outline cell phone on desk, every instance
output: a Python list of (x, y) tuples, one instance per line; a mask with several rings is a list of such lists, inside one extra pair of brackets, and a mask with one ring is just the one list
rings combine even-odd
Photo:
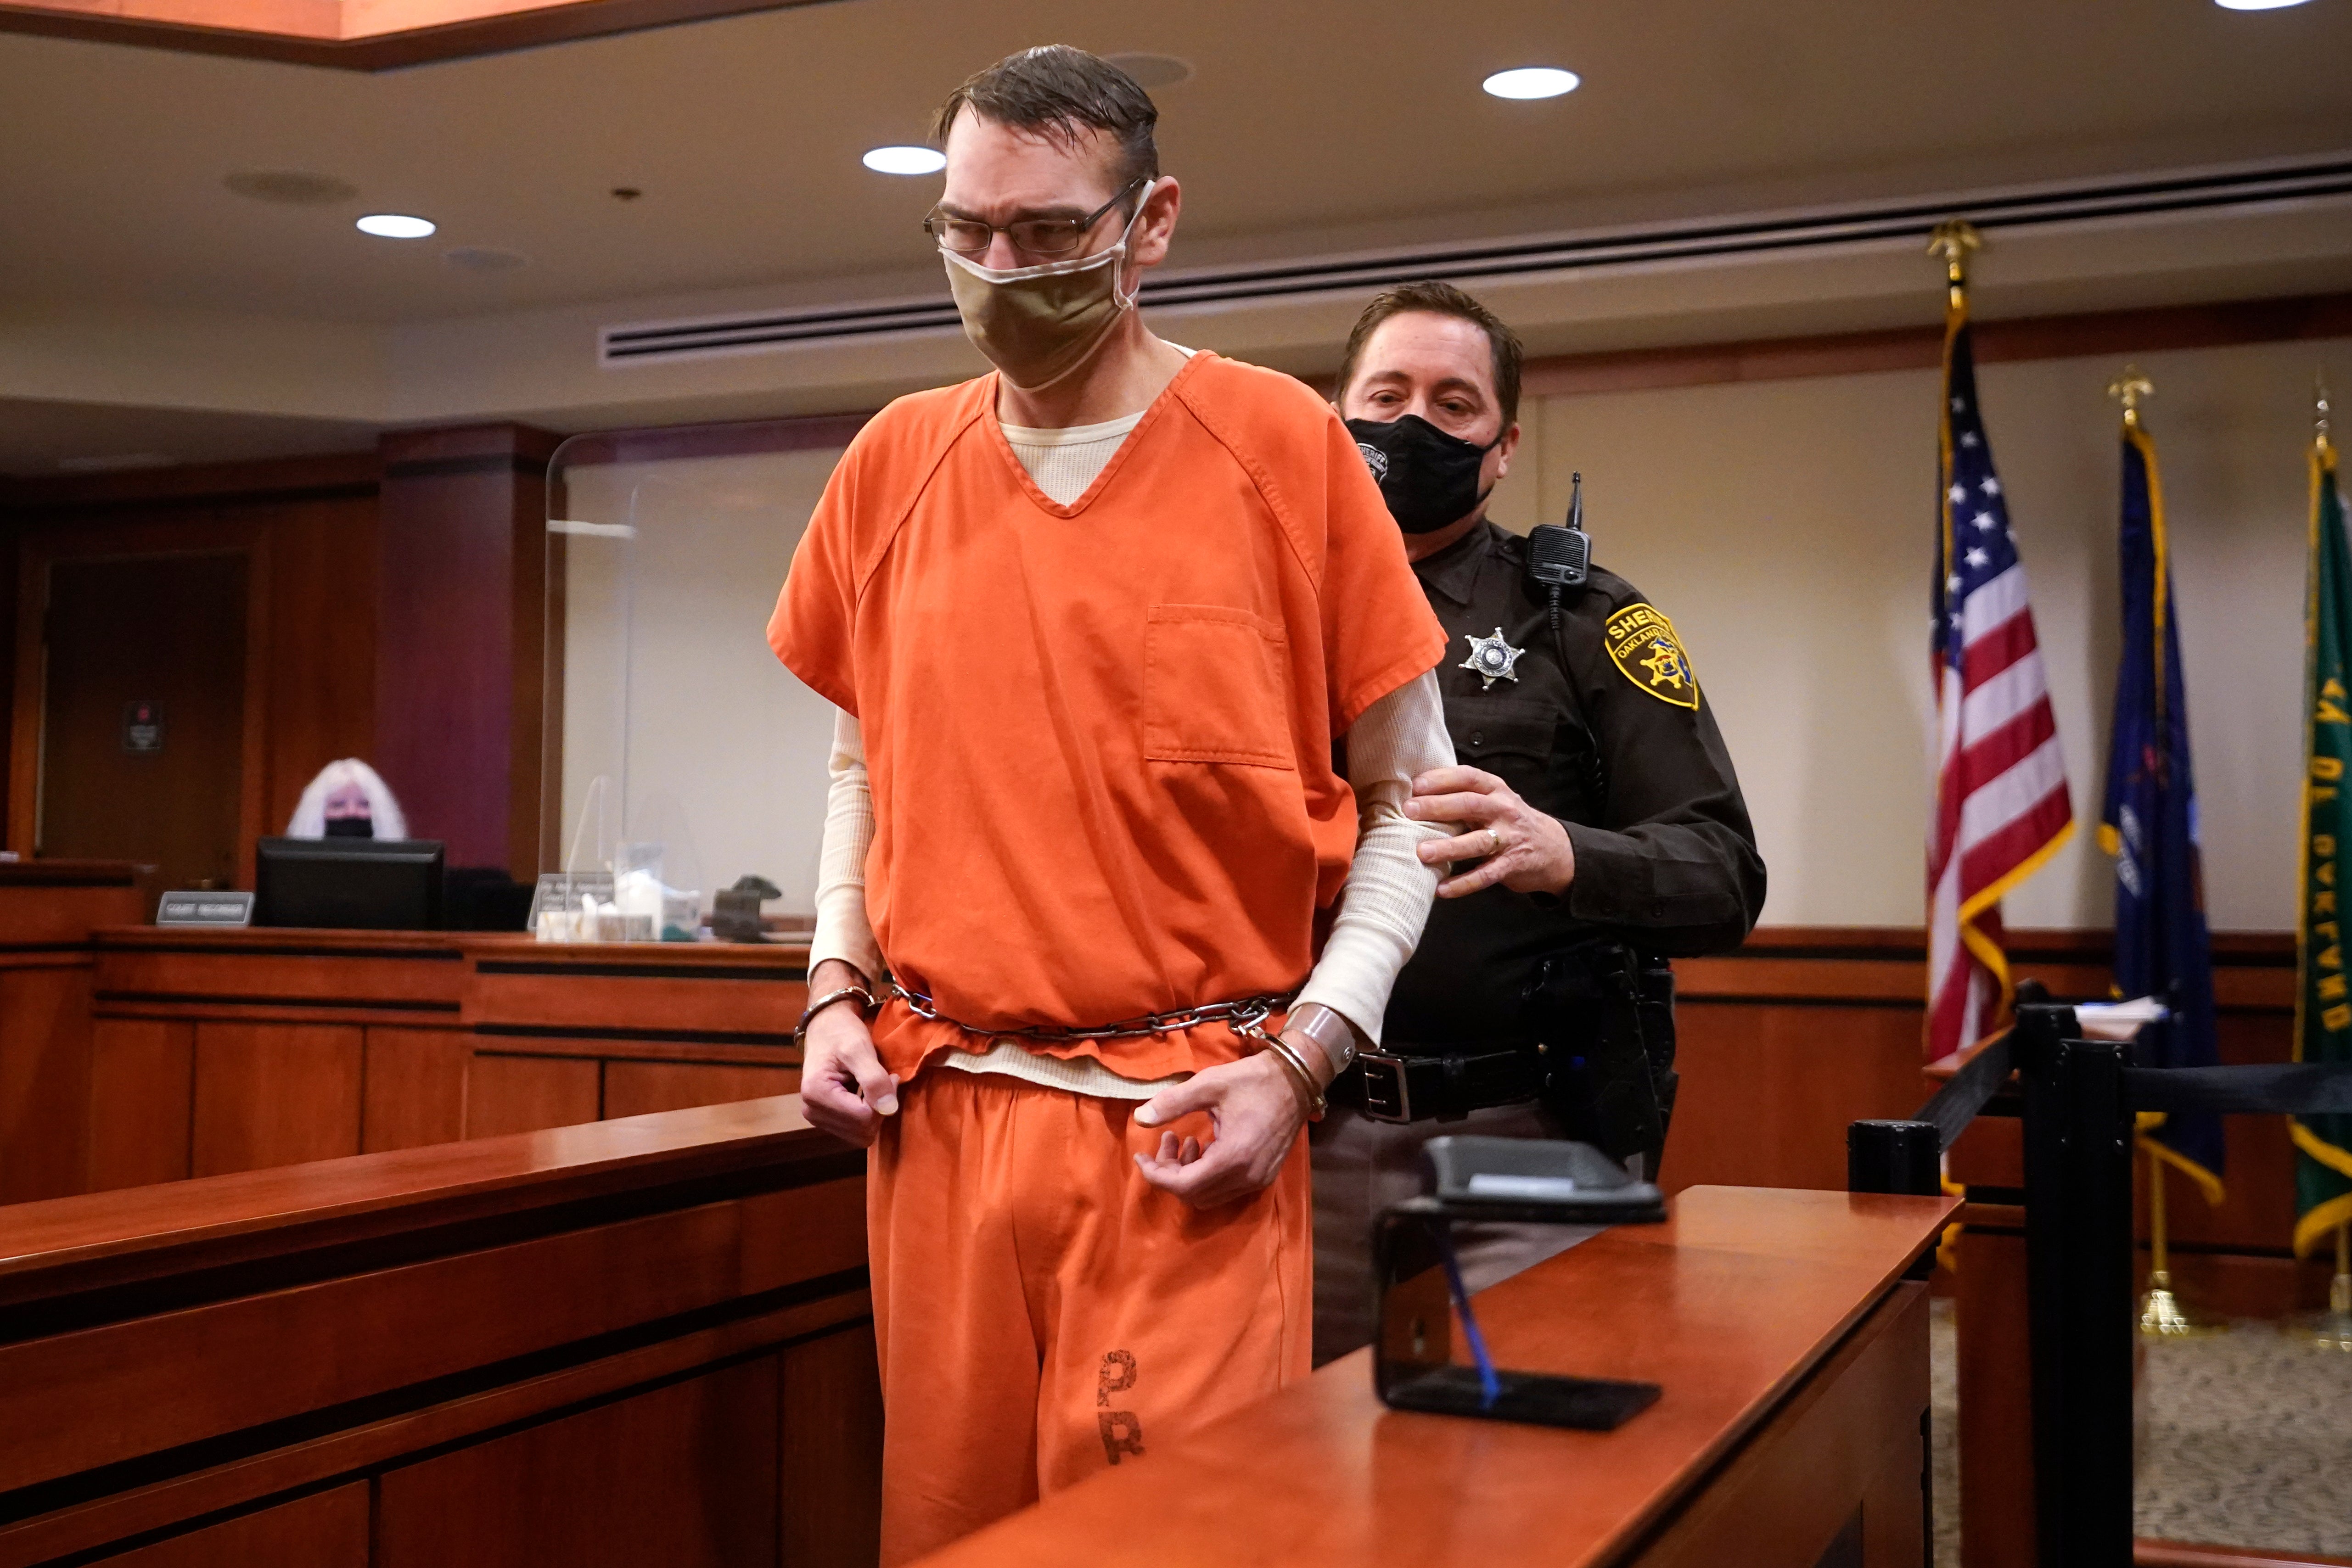
[(1373, 1371), (1376, 1394), (1394, 1409), (1601, 1431), (1612, 1430), (1658, 1400), (1656, 1384), (1497, 1368), (1488, 1354), (1454, 1257), (1454, 1227), (1495, 1220), (1576, 1226), (1658, 1222), (1664, 1218), (1664, 1198), (1654, 1185), (1635, 1178), (1592, 1146), (1578, 1143), (1463, 1135), (1433, 1139), (1423, 1147), (1428, 1195), (1391, 1207), (1376, 1222), (1373, 1241), (1378, 1312)]

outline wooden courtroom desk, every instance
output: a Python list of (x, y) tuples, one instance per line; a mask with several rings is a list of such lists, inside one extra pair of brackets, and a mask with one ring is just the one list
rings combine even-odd
[(1171, 1442), (926, 1560), (929, 1568), (1097, 1568), (1101, 1565), (1319, 1564), (1412, 1568), (1644, 1564), (1646, 1568), (1915, 1568), (1925, 1562), (1924, 1478), (1928, 1389), (1927, 1287), (1900, 1278), (1957, 1207), (1950, 1199), (1702, 1186), (1680, 1194), (1666, 1226), (1612, 1229), (1478, 1297), (1479, 1316), (1499, 1363), (1514, 1368), (1654, 1380), (1665, 1388), (1658, 1404), (1609, 1435), (1386, 1411), (1373, 1396), (1367, 1350), (1185, 1440)]
[(120, 862), (34, 861), (0, 862), (0, 1205), (82, 1191), (87, 1156), (85, 1107), (89, 1090), (93, 929), (145, 918), (154, 896), (143, 870)]
[(871, 1567), (878, 1531), (879, 1397), (865, 1266), (863, 1155), (806, 1127), (795, 1096), (14, 1206), (0, 1212), (0, 1568), (69, 1560), (140, 1568), (493, 1568), (534, 1562), (590, 1568)]
[(122, 928), (98, 933), (82, 1190), (103, 1190), (796, 1092), (800, 1060), (790, 1035), (806, 995), (804, 946), (705, 944), (551, 945), (495, 934)]

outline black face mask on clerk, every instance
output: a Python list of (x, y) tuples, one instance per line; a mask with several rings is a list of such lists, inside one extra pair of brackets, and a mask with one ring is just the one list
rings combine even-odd
[(1491, 491), (1479, 489), (1484, 455), (1500, 443), (1501, 435), (1482, 446), (1450, 434), (1418, 415), (1406, 414), (1390, 423), (1351, 418), (1344, 423), (1366, 460), (1400, 528), (1407, 534), (1426, 534), (1447, 527), (1470, 515)]

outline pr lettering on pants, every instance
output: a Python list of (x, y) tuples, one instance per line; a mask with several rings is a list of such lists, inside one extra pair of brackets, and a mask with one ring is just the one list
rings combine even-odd
[(1111, 1394), (1126, 1391), (1134, 1385), (1137, 1375), (1137, 1364), (1132, 1353), (1123, 1350), (1113, 1350), (1106, 1354), (1098, 1375), (1097, 1407), (1108, 1407)]
[(1123, 1453), (1140, 1458), (1144, 1452), (1139, 1417), (1132, 1411), (1108, 1409), (1112, 1395), (1132, 1388), (1137, 1379), (1137, 1360), (1132, 1354), (1122, 1349), (1106, 1353), (1097, 1376), (1098, 1428), (1108, 1464), (1117, 1466)]
[(1118, 1465), (1122, 1453), (1140, 1457), (1144, 1454), (1139, 1420), (1134, 1412), (1121, 1410), (1098, 1412), (1098, 1426), (1108, 1464)]

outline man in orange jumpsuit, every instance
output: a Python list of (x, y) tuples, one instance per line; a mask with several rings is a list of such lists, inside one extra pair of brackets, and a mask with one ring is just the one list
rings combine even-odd
[[(1181, 197), (1158, 171), (1150, 99), (1116, 67), (1056, 46), (1018, 54), (960, 87), (939, 116), (946, 188), (929, 221), (968, 331), (996, 372), (892, 403), (851, 444), (809, 524), (769, 630), (778, 657), (838, 710), (813, 956), (803, 1096), (812, 1123), (870, 1148), (869, 1243), (886, 1411), (884, 1563), (905, 1562), (1107, 1466), (1147, 1461), (1161, 1444), (1308, 1371), (1312, 1214), (1303, 1122), (1360, 1040), (1377, 1040), (1388, 988), (1417, 938), (1435, 881), (1402, 810), (1413, 774), (1452, 762), (1433, 670), (1445, 648), (1365, 460), (1331, 410), (1297, 381), (1157, 339), (1133, 307), (1141, 272), (1166, 256)], [(1333, 773), (1332, 739), (1347, 733), (1349, 779)]]

